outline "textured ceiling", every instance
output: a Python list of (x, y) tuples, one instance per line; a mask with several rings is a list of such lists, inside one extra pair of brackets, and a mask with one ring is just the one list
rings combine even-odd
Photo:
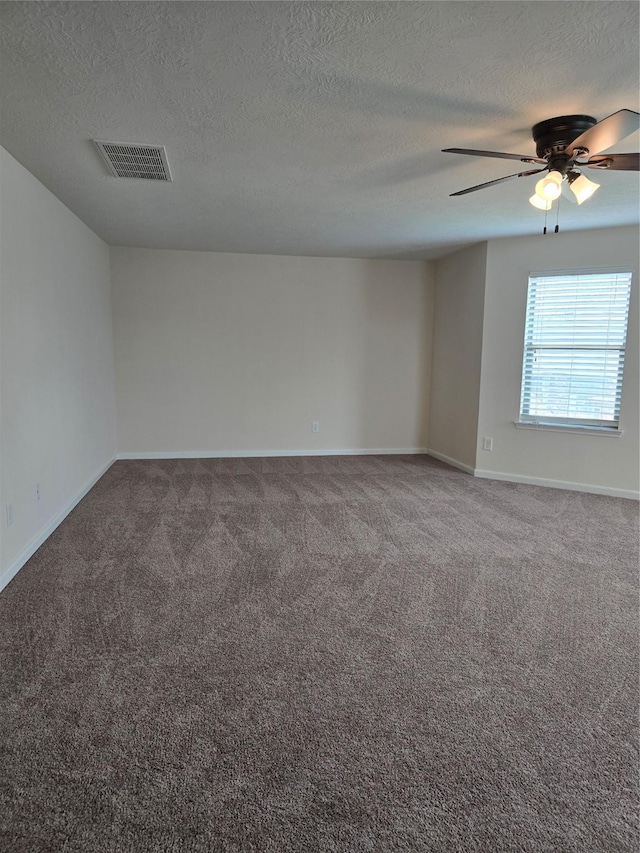
[[(434, 257), (456, 246), (492, 237), (540, 232), (544, 216), (528, 204), (536, 178), (525, 178), (463, 197), (449, 198), (451, 192), (518, 171), (518, 162), (443, 154), (440, 148), (456, 146), (534, 154), (530, 125), (556, 115), (585, 112), (600, 119), (621, 108), (638, 109), (639, 23), (637, 2), (498, 2), (0, 2), (0, 143), (109, 244), (222, 251), (370, 257)], [(580, 207), (564, 202), (559, 216), (563, 231), (638, 222), (638, 176), (634, 173), (589, 173), (603, 185), (595, 197)], [(174, 182), (166, 184), (113, 178), (90, 140), (95, 139), (166, 145)], [(615, 148), (618, 152), (639, 150), (637, 133)]]

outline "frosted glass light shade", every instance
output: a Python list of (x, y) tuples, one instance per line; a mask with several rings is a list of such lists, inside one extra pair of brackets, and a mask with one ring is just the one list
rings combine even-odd
[(600, 185), (591, 181), (583, 175), (581, 173), (579, 176), (570, 182), (570, 189), (577, 201), (579, 205), (592, 196), (599, 187)]
[(556, 170), (551, 170), (548, 175), (536, 183), (535, 192), (537, 196), (543, 200), (552, 201), (556, 199), (560, 196), (563, 177), (562, 173)]
[(529, 200), (530, 204), (537, 208), (541, 210), (547, 211), (552, 208), (552, 202), (545, 199), (539, 197), (538, 195), (534, 194)]

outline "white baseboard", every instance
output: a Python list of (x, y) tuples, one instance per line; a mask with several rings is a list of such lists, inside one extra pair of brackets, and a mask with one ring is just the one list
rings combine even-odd
[[(356, 449), (324, 449), (241, 451), (191, 451), (122, 453), (117, 455), (117, 460), (126, 460), (200, 458), (249, 458), (264, 457), (390, 455), (413, 455), (426, 454), (464, 472), (480, 478), (598, 494), (615, 497), (640, 500), (640, 492), (631, 490), (497, 472), (474, 468), (436, 451), (424, 448), (360, 448)], [(23, 566), (112, 465), (115, 459), (111, 459), (79, 489), (75, 495), (31, 541), (0, 576), (0, 593)]]
[(473, 475), (476, 473), (474, 468), (437, 451), (431, 449), (427, 449), (426, 454), (443, 462), (466, 473)]
[(614, 497), (640, 500), (640, 492), (636, 491), (603, 486), (542, 478), (476, 469), (475, 476), (481, 478), (559, 489), (604, 495)]
[(0, 593), (36, 551), (61, 523), (111, 466), (115, 462), (115, 457), (99, 469), (97, 473), (86, 482), (73, 497), (47, 524), (29, 543), (0, 576)]
[(117, 459), (122, 460), (220, 458), (292, 457), (313, 456), (341, 456), (378, 455), (412, 455), (425, 454), (429, 452), (424, 448), (362, 448), (358, 449), (319, 449), (285, 450), (259, 450), (187, 451), (128, 452), (118, 454)]
[(474, 468), (437, 451), (426, 449), (427, 454), (460, 470), (479, 478), (559, 489), (604, 495), (613, 497), (640, 500), (640, 492), (636, 491), (576, 482), (556, 480), (486, 470)]

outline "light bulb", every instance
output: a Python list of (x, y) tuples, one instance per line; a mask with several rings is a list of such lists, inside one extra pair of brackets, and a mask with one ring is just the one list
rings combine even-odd
[(578, 176), (569, 182), (570, 189), (577, 201), (579, 205), (592, 196), (599, 187), (600, 185), (587, 179), (583, 174), (579, 174)]
[(556, 170), (551, 170), (547, 176), (537, 182), (535, 189), (536, 195), (543, 200), (552, 201), (556, 199), (560, 196), (563, 177), (562, 173)]
[(541, 210), (547, 211), (552, 208), (552, 202), (541, 198), (534, 194), (529, 200), (530, 204), (537, 208)]

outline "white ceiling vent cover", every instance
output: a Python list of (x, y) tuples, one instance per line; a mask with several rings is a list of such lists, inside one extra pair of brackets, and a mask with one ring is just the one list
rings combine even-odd
[(164, 146), (111, 142), (94, 140), (112, 174), (122, 178), (133, 178), (163, 181), (172, 181), (172, 178)]

